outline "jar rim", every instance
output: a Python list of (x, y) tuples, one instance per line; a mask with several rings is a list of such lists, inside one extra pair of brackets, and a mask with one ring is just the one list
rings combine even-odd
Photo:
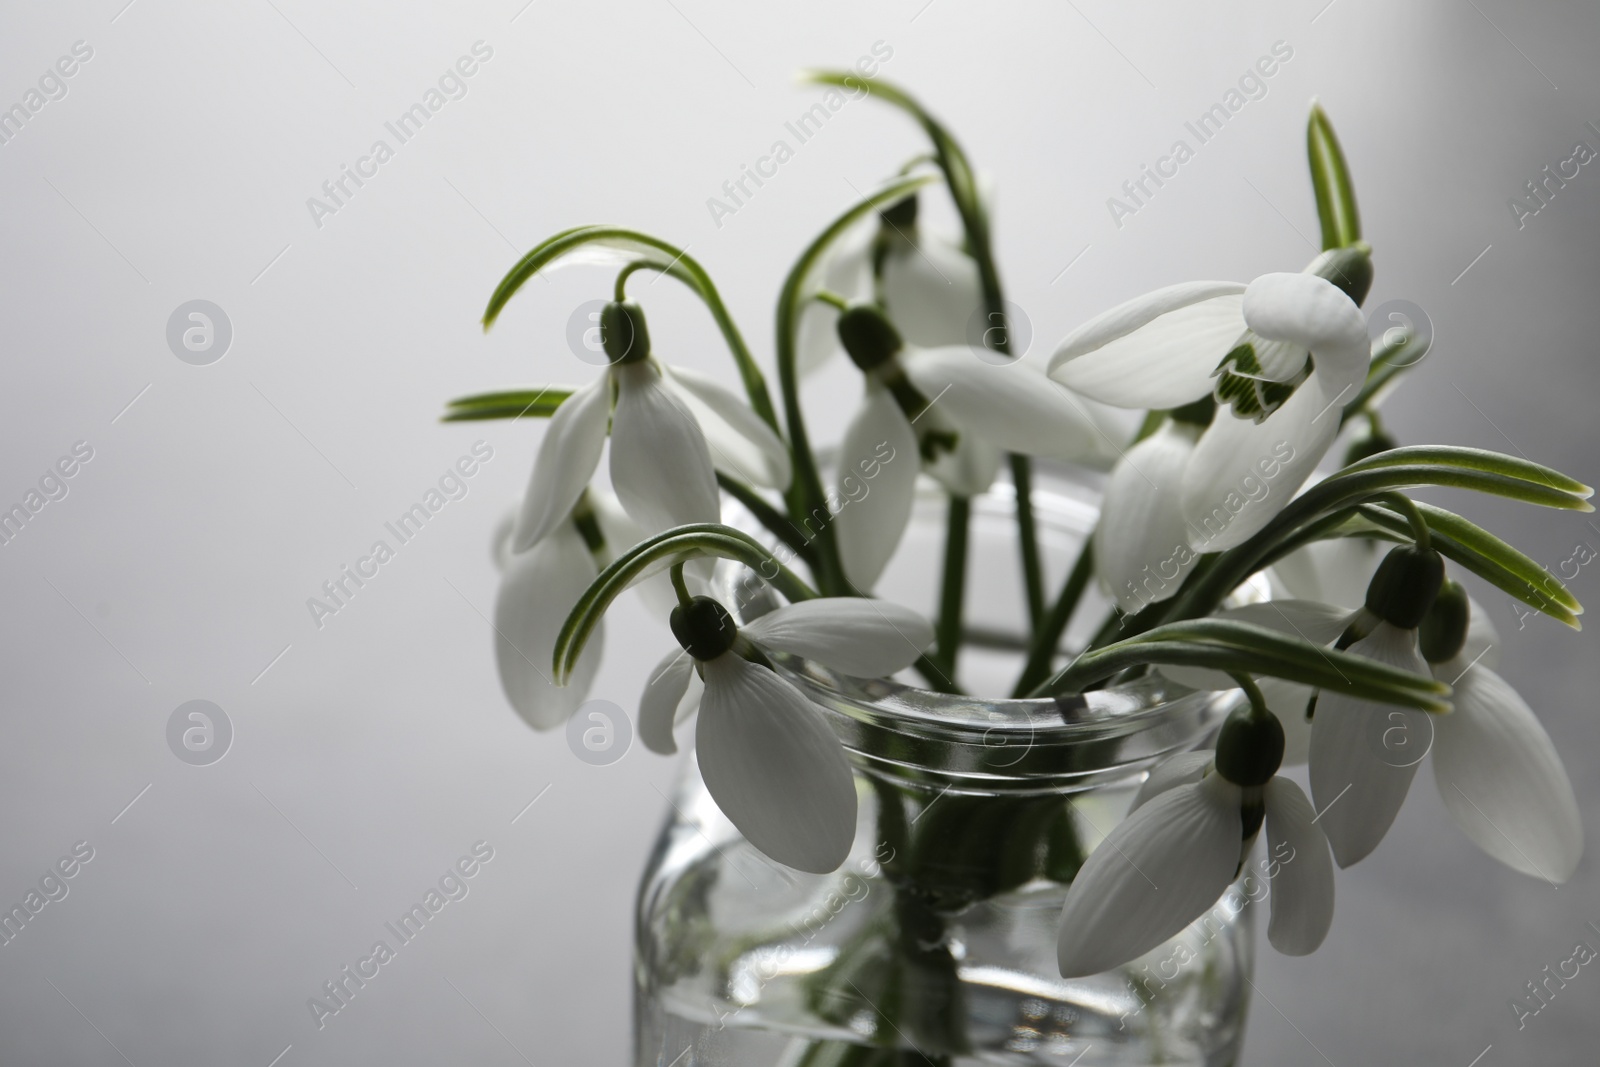
[[(850, 752), (869, 767), (923, 783), (931, 781), (950, 787), (1057, 789), (1133, 774), (1160, 758), (1201, 745), (1241, 698), (1235, 691), (1194, 691), (1155, 673), (1072, 697), (997, 698), (945, 693), (894, 680), (855, 678), (794, 655), (771, 656), (780, 673), (820, 707)], [(1099, 508), (1085, 499), (1099, 490), (1078, 480), (1061, 491), (1036, 491), (1034, 499), (1037, 521), (1064, 533), (1087, 537)], [(752, 571), (732, 563), (718, 569), (719, 584), (729, 591), (743, 586), (743, 595), (731, 598), (746, 618), (777, 606), (770, 590)], [(972, 499), (975, 512), (1012, 514), (1015, 498), (1007, 484)], [(1053, 474), (1072, 476), (1058, 467)]]

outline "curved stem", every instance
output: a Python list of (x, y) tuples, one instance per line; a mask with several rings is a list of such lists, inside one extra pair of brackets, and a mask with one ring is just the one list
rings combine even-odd
[(815, 567), (816, 554), (811, 544), (804, 535), (785, 515), (759, 495), (753, 488), (718, 470), (716, 476), (719, 486), (737, 500), (768, 530), (778, 538), (810, 566)]
[[(585, 245), (596, 243), (635, 254), (661, 258), (648, 258), (632, 269), (651, 269), (670, 275), (689, 286), (705, 304), (723, 336), (736, 363), (753, 409), (775, 432), (781, 432), (764, 377), (708, 273), (686, 251), (650, 235), (620, 227), (604, 226), (584, 226), (558, 233), (531, 250), (507, 273), (491, 296), (482, 320), (485, 331), (491, 328), (501, 311), (520, 287), (550, 263)], [(627, 276), (633, 271), (625, 267), (615, 287), (619, 297)]]
[[(792, 454), (794, 477), (786, 497), (790, 517), (804, 522), (819, 511), (827, 516), (826, 499), (800, 405), (797, 359), (797, 337), (800, 314), (810, 294), (805, 291), (810, 275), (832, 243), (866, 213), (896, 201), (935, 180), (932, 176), (915, 176), (898, 179), (860, 201), (837, 218), (806, 249), (791, 268), (780, 293), (775, 318), (777, 371), (784, 405), (784, 416)], [(856, 592), (845, 579), (838, 553), (836, 538), (831, 522), (823, 523), (814, 542), (817, 557), (814, 572), (818, 584), (827, 595), (850, 595)]]
[(1414, 542), (1418, 548), (1426, 550), (1431, 549), (1431, 534), (1427, 523), (1417, 504), (1402, 492), (1380, 494), (1372, 499), (1389, 504), (1406, 517), (1410, 525)]

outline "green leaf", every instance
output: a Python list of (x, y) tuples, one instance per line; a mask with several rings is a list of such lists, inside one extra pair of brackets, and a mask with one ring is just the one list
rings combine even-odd
[(446, 412), (441, 421), (450, 422), (526, 417), (539, 418), (552, 416), (559, 407), (579, 387), (573, 386), (547, 386), (540, 388), (532, 388), (477, 394), (450, 401)]
[(1433, 679), (1248, 623), (1217, 619), (1197, 619), (1160, 626), (1140, 635), (1083, 654), (1037, 692), (1052, 695), (1072, 694), (1127, 668), (1152, 663), (1167, 663), (1278, 677), (1362, 699), (1391, 703), (1433, 712), (1447, 712), (1449, 687)]
[[(1412, 465), (1454, 470), (1482, 472), (1554, 490), (1580, 503), (1593, 495), (1594, 489), (1558, 471), (1522, 458), (1486, 450), (1459, 446), (1427, 445), (1396, 448), (1364, 459), (1341, 470), (1336, 477), (1359, 472), (1406, 465)], [(1593, 510), (1578, 506), (1575, 510)]]
[[(1465, 518), (1441, 508), (1416, 502), (1429, 528), (1434, 548), (1448, 558), (1510, 595), (1574, 629), (1582, 629), (1578, 618), (1583, 612), (1583, 606), (1561, 581), (1531, 558)], [(1362, 517), (1391, 532), (1409, 534), (1408, 520), (1387, 507), (1369, 504), (1358, 509)]]
[(735, 560), (749, 566), (791, 602), (813, 598), (818, 594), (779, 562), (771, 553), (751, 536), (719, 522), (683, 525), (642, 541), (614, 561), (594, 580), (571, 610), (556, 641), (553, 657), (556, 684), (565, 685), (590, 635), (609, 606), (622, 591), (656, 565), (709, 556)]
[(1307, 127), (1308, 160), (1315, 194), (1324, 250), (1352, 246), (1361, 240), (1361, 227), (1353, 185), (1343, 151), (1327, 116), (1319, 104), (1313, 103)]

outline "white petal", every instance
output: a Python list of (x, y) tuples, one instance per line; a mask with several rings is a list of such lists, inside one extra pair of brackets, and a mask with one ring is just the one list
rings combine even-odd
[(688, 368), (672, 366), (667, 368), (671, 380), (682, 389), (682, 396), (705, 434), (714, 466), (747, 482), (781, 490), (787, 489), (792, 475), (789, 452), (777, 435), (740, 396), (724, 388), (714, 378)]
[[(1425, 755), (1434, 730), (1429, 714), (1323, 691), (1318, 699), (1310, 742), (1310, 777), (1317, 806), (1323, 811), (1320, 821), (1340, 866), (1345, 868), (1367, 856), (1381, 842), (1402, 806), (1420, 760)], [(1415, 633), (1381, 621), (1370, 634), (1350, 647), (1348, 652), (1424, 675), (1428, 671), (1418, 652)]]
[(675, 753), (677, 749), (673, 734), (673, 728), (677, 721), (677, 713), (693, 675), (694, 660), (683, 649), (674, 649), (661, 660), (653, 671), (641, 696), (638, 721), (640, 738), (650, 751), (665, 755)]
[(1296, 377), (1305, 366), (1309, 354), (1308, 350), (1292, 342), (1268, 339), (1257, 334), (1251, 340), (1253, 353), (1259, 370), (1249, 374), (1236, 368), (1233, 373), (1268, 381), (1286, 381)]
[(1483, 606), (1469, 597), (1470, 618), (1464, 644), (1460, 655), (1468, 663), (1474, 663), (1492, 669), (1498, 667), (1500, 638), (1496, 629)]
[(521, 507), (519, 503), (507, 510), (493, 530), (490, 543), (491, 555), (497, 570), (503, 572), (510, 563), (513, 555), (512, 546), (512, 537)]
[(599, 629), (592, 635), (567, 687), (554, 686), (552, 658), (557, 637), (569, 611), (597, 574), (595, 562), (572, 523), (564, 523), (529, 550), (512, 557), (499, 585), (494, 615), (496, 661), (503, 690), (515, 710), (533, 729), (544, 730), (560, 727), (585, 698), (599, 665), (603, 636)]
[(539, 449), (524, 498), (512, 546), (521, 553), (549, 534), (558, 524), (564, 522), (597, 468), (606, 436), (610, 406), (610, 375), (605, 373), (567, 398), (551, 417)]
[(1317, 823), (1314, 808), (1296, 783), (1276, 776), (1265, 786), (1265, 820), (1269, 850), (1269, 863), (1278, 864), (1276, 874), (1271, 880), (1271, 915), (1268, 932), (1269, 941), (1279, 952), (1294, 956), (1310, 954), (1323, 942), (1331, 925), (1334, 907), (1334, 878), (1327, 840)]
[(1285, 734), (1285, 747), (1282, 760), (1284, 766), (1305, 765), (1309, 759), (1312, 722), (1305, 716), (1313, 691), (1311, 687), (1284, 679), (1265, 676), (1256, 679), (1269, 710), (1277, 716)]
[(1274, 576), (1290, 597), (1355, 608), (1364, 603), (1367, 587), (1380, 562), (1391, 546), (1372, 538), (1344, 537), (1315, 541), (1296, 550), (1273, 565)]
[[(1291, 636), (1297, 636), (1318, 645), (1330, 645), (1343, 633), (1351, 620), (1352, 613), (1342, 608), (1307, 600), (1279, 599), (1247, 605), (1217, 613), (1216, 618), (1248, 623)], [(1194, 689), (1225, 690), (1234, 688), (1238, 685), (1227, 672), (1205, 668), (1169, 665), (1161, 665), (1161, 673), (1171, 679)], [(1303, 716), (1304, 701), (1300, 708)]]
[(884, 303), (903, 338), (910, 344), (928, 348), (969, 344), (969, 330), (974, 317), (981, 314), (984, 304), (976, 261), (941, 238), (919, 235), (914, 241), (894, 241), (883, 266), (882, 289)]
[(1129, 814), (1156, 797), (1177, 786), (1199, 782), (1214, 760), (1216, 752), (1209, 750), (1198, 750), (1179, 754), (1166, 758), (1152, 768), (1136, 796)]
[(1233, 879), (1241, 854), (1240, 790), (1214, 774), (1196, 783), (1172, 788), (1130, 815), (1091, 853), (1068, 890), (1058, 938), (1058, 960), (1062, 976), (1070, 978), (1098, 974), (1132, 960), (1180, 932), (1216, 901)]
[(1358, 306), (1344, 292), (1327, 280), (1306, 273), (1271, 273), (1254, 279), (1244, 293), (1243, 318), (1253, 331), (1268, 339), (1286, 341), (1311, 351), (1316, 361), (1317, 373), (1332, 385), (1331, 394), (1347, 386), (1359, 386), (1365, 375), (1371, 349), (1365, 321)]
[(799, 691), (772, 672), (730, 652), (704, 664), (705, 688), (696, 729), (698, 762), (705, 784), (719, 807), (752, 845), (774, 860), (803, 871), (827, 874), (844, 861), (854, 840), (857, 804), (853, 778), (843, 746), (816, 708)]
[(996, 365), (979, 358), (971, 349), (965, 346), (916, 351), (901, 360), (905, 373), (921, 393), (963, 432), (972, 432), (1007, 450), (1026, 454), (1070, 457), (1094, 451), (1098, 430), (1091, 418), (1066, 390), (1040, 373), (1033, 364), (1021, 361)]
[[(872, 296), (870, 252), (879, 227), (877, 215), (870, 215), (836, 240), (820, 271), (821, 287), (838, 294), (851, 302), (870, 300)], [(798, 371), (803, 376), (809, 375), (843, 349), (837, 334), (838, 313), (832, 306), (813, 300), (804, 302), (797, 326), (796, 354)]]
[(1209, 553), (1236, 546), (1260, 530), (1289, 502), (1323, 457), (1339, 430), (1341, 406), (1324, 392), (1322, 376), (1313, 373), (1278, 410), (1261, 423), (1235, 417), (1227, 406), (1222, 406), (1196, 446), (1185, 475), (1182, 504), (1189, 527), (1190, 545)]
[(1175, 595), (1185, 576), (1200, 557), (1190, 549), (1179, 499), (1183, 474), (1199, 432), (1195, 426), (1169, 421), (1149, 437), (1133, 446), (1113, 467), (1102, 502), (1101, 516), (1093, 534), (1095, 571), (1104, 590), (1115, 599), (1124, 612), (1132, 612)]
[(620, 388), (613, 424), (610, 463), (612, 484), (625, 509), (648, 536), (682, 524), (719, 521), (720, 509), (718, 493), (705, 436), (688, 408), (663, 384), (659, 371), (647, 361), (614, 368)]
[[(840, 447), (838, 493), (843, 505), (833, 518), (845, 577), (860, 593), (871, 590), (898, 546), (910, 515), (920, 463), (917, 439), (911, 425), (890, 394), (874, 382), (869, 382), (863, 405), (849, 425)], [(829, 520), (830, 516), (818, 515), (803, 520), (808, 533)]]
[(1581, 818), (1572, 786), (1553, 743), (1523, 699), (1502, 678), (1481, 664), (1468, 668), (1469, 660), (1459, 657), (1435, 668), (1436, 677), (1454, 683), (1453, 710), (1436, 721), (1433, 755), (1435, 779), (1445, 805), (1467, 836), (1486, 852), (1517, 871), (1555, 883), (1568, 881), (1581, 858), (1584, 844)]
[(1243, 335), (1245, 324), (1241, 309), (1245, 285), (1228, 282), (1191, 282), (1168, 287), (1131, 300), (1093, 319), (1064, 339), (1049, 362), (1049, 376), (1081, 393), (1116, 406), (1134, 408), (1170, 408), (1192, 401), (1212, 392), (1212, 372)]
[(951, 493), (958, 496), (975, 497), (987, 491), (995, 481), (1005, 458), (1005, 450), (973, 433), (962, 433), (952, 424), (939, 416), (938, 408), (926, 411), (919, 421), (919, 425), (933, 421), (940, 429), (947, 429), (957, 434), (957, 444), (953, 450), (940, 451), (933, 462), (926, 466), (926, 473), (937, 480)]
[(892, 602), (855, 597), (830, 597), (801, 601), (778, 608), (742, 628), (744, 635), (762, 647), (806, 657), (841, 673), (868, 678), (884, 677), (911, 664), (934, 642), (933, 626), (917, 613)]

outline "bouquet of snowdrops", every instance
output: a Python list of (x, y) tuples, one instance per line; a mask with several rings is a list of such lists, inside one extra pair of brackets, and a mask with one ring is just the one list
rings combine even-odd
[[(1450, 485), (1553, 508), (1590, 511), (1588, 486), (1525, 459), (1463, 447), (1399, 445), (1381, 426), (1377, 406), (1427, 340), (1400, 329), (1371, 342), (1361, 307), (1374, 275), (1346, 162), (1326, 115), (1313, 105), (1307, 146), (1324, 250), (1300, 271), (1171, 285), (1120, 304), (1069, 334), (1044, 365), (1014, 357), (985, 201), (963, 148), (913, 97), (880, 80), (817, 72), (815, 82), (869, 93), (913, 118), (931, 149), (829, 224), (799, 256), (778, 295), (774, 356), (781, 407), (706, 269), (679, 247), (632, 229), (592, 225), (558, 233), (521, 258), (493, 293), (483, 319), (487, 330), (528, 280), (563, 259), (620, 266), (600, 324), (608, 365), (592, 382), (485, 393), (452, 402), (446, 419), (548, 418), (525, 497), (499, 552), (504, 570), (495, 616), (499, 672), (510, 704), (536, 730), (560, 727), (584, 699), (598, 666), (602, 616), (624, 588), (638, 584), (668, 617), (679, 647), (665, 651), (639, 702), (637, 731), (652, 752), (675, 752), (674, 728), (695, 715), (695, 755), (709, 793), (747, 840), (774, 860), (806, 872), (831, 872), (845, 860), (855, 834), (858, 795), (843, 744), (803, 693), (773, 669), (773, 655), (799, 656), (868, 679), (913, 669), (928, 688), (958, 693), (969, 502), (1006, 471), (1015, 491), (1016, 539), (1030, 638), (1013, 695), (1065, 698), (1150, 670), (1193, 689), (1238, 690), (1243, 697), (1207, 747), (1155, 765), (1130, 814), (1089, 856), (1068, 890), (1057, 949), (1065, 977), (1101, 973), (1154, 948), (1209, 909), (1237, 876), (1261, 832), (1297, 857), (1273, 875), (1269, 941), (1285, 954), (1313, 952), (1332, 922), (1334, 872), (1372, 853), (1404, 802), (1419, 762), (1388, 758), (1373, 738), (1434, 736), (1430, 757), (1444, 804), (1470, 838), (1497, 860), (1551, 883), (1570, 877), (1583, 849), (1578, 807), (1558, 755), (1529, 706), (1493, 670), (1494, 634), (1453, 573), (1465, 571), (1576, 630), (1581, 606), (1548, 570), (1464, 517), (1409, 497), (1413, 488)], [(1055, 597), (1044, 588), (1032, 497), (1033, 457), (1089, 463), (1113, 456), (1097, 527)], [(672, 276), (705, 302), (737, 368), (736, 389), (660, 357), (627, 283), (640, 270)], [(946, 544), (936, 620), (872, 595), (906, 528), (918, 480), (928, 476), (948, 495)], [(820, 467), (798, 397), (802, 373), (841, 350), (860, 371), (861, 393), (830, 469)], [(716, 558), (744, 565), (788, 603), (750, 621), (708, 593)], [(1063, 636), (1091, 580), (1117, 605), (1086, 647), (1063, 650)], [(920, 198), (949, 196), (962, 232), (941, 236), (918, 219)], [(1144, 412), (1136, 435), (1118, 434), (1100, 404)], [(1285, 762), (1309, 761), (1312, 797), (1277, 772)], [(1236, 590), (1262, 573), (1275, 597), (1241, 604)], [(1337, 471), (1316, 475), (1344, 427), (1352, 441)], [(722, 523), (724, 494), (753, 518), (744, 530)], [(610, 495), (589, 486), (610, 438)]]

